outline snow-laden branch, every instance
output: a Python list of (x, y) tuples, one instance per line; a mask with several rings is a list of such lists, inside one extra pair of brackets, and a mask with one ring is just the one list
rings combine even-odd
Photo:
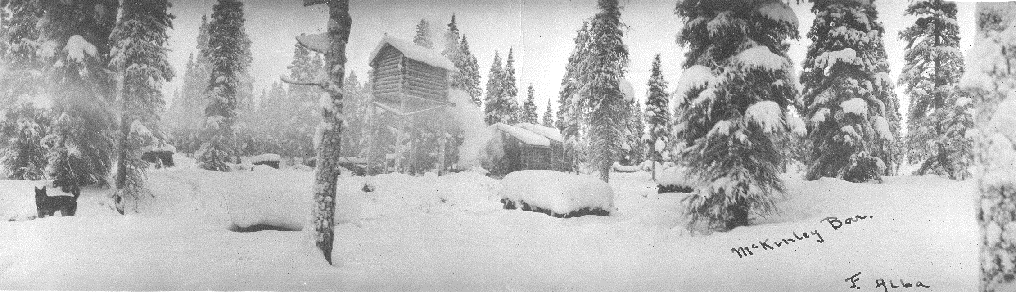
[(329, 51), (330, 45), (330, 41), (326, 33), (319, 33), (315, 34), (302, 34), (296, 37), (297, 42), (301, 45), (309, 49), (318, 53), (325, 54)]

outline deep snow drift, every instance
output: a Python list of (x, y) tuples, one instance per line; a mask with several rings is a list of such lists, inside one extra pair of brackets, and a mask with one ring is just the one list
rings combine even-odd
[[(142, 213), (125, 216), (114, 215), (102, 190), (86, 189), (79, 202), (78, 216), (0, 222), (0, 290), (80, 289), (323, 290), (563, 290), (774, 291), (855, 291), (845, 279), (857, 274), (859, 291), (875, 291), (876, 279), (922, 283), (933, 288), (920, 291), (974, 291), (977, 284), (977, 230), (972, 182), (955, 182), (937, 177), (889, 177), (884, 184), (854, 184), (832, 179), (807, 182), (787, 175), (787, 198), (778, 201), (782, 214), (730, 232), (691, 236), (682, 226), (680, 201), (686, 194), (658, 194), (647, 172), (613, 174), (615, 212), (608, 217), (592, 216), (562, 219), (538, 213), (502, 209), (498, 200), (502, 182), (471, 172), (434, 176), (381, 175), (373, 179), (374, 192), (362, 193), (363, 177), (343, 177), (340, 182), (334, 266), (328, 266), (315, 251), (305, 231), (231, 232), (233, 225), (274, 224), (297, 227), (308, 218), (312, 172), (292, 170), (220, 173), (183, 167), (151, 171), (149, 180), (157, 198), (139, 207)], [(4, 205), (12, 201), (10, 192), (0, 192)], [(20, 209), (4, 207), (5, 217)], [(13, 182), (0, 181), (1, 190)], [(841, 223), (835, 231), (829, 221)]]

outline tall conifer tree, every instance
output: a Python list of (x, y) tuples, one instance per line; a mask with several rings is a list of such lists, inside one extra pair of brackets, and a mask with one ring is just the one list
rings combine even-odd
[(460, 44), (460, 50), (461, 56), (460, 60), (463, 64), (455, 64), (460, 71), (460, 79), (458, 84), (460, 88), (466, 91), (471, 96), (473, 101), (477, 106), (481, 105), (483, 92), (480, 86), (480, 77), (478, 61), (475, 56), (471, 53), (467, 39), (465, 35), (463, 35)]
[(546, 127), (552, 128), (556, 127), (554, 123), (553, 117), (554, 113), (552, 110), (551, 100), (549, 98), (548, 100), (546, 110), (543, 115), (542, 120), (542, 125)]
[(111, 65), (120, 78), (119, 97), (121, 121), (118, 167), (116, 182), (117, 191), (113, 194), (116, 210), (124, 215), (128, 201), (136, 201), (147, 192), (145, 186), (147, 162), (141, 160), (142, 148), (155, 143), (154, 138), (163, 136), (159, 133), (159, 117), (163, 107), (162, 84), (172, 79), (174, 74), (168, 60), (167, 52), (168, 30), (171, 26), (173, 16), (168, 13), (170, 5), (167, 0), (123, 0), (121, 17), (110, 39), (113, 47)]
[(692, 195), (685, 200), (690, 229), (726, 230), (750, 224), (750, 215), (765, 216), (775, 212), (775, 197), (785, 189), (778, 168), (784, 158), (776, 143), (789, 129), (802, 127), (800, 120), (794, 121), (786, 111), (798, 95), (793, 80), (793, 67), (787, 53), (787, 41), (797, 37), (798, 21), (790, 7), (778, 0), (756, 1), (718, 1), (696, 0), (680, 2), (676, 11), (686, 22), (677, 41), (685, 47), (684, 72), (678, 86), (676, 133), (679, 161), (686, 165), (691, 179), (699, 182)]
[(968, 169), (973, 161), (973, 140), (966, 135), (966, 130), (973, 127), (973, 102), (955, 88), (963, 72), (963, 57), (959, 50), (959, 28), (956, 21), (956, 4), (949, 1), (931, 0), (927, 1), (912, 1), (907, 9), (907, 13), (918, 17), (915, 23), (900, 33), (900, 38), (907, 42), (907, 49), (904, 57), (906, 64), (899, 80), (900, 85), (904, 86), (911, 99), (908, 116), (909, 129), (906, 139), (909, 162), (921, 166), (914, 174), (922, 175), (930, 173), (944, 175), (954, 179), (965, 179), (971, 175)]
[(57, 117), (44, 143), (48, 148), (49, 167), (47, 172), (57, 186), (67, 191), (91, 184), (107, 185), (112, 166), (116, 120), (113, 112), (115, 101), (115, 82), (108, 69), (109, 59), (109, 36), (115, 25), (119, 2), (115, 0), (85, 0), (81, 1), (40, 1), (44, 12), (40, 27), (41, 48), (40, 54), (47, 66), (45, 70), (49, 95), (53, 101), (53, 109)]
[[(663, 76), (661, 69), (661, 57), (658, 53), (654, 59), (652, 65), (650, 78), (648, 82), (649, 90), (646, 102), (645, 114), (647, 127), (647, 139), (644, 141), (647, 145), (649, 149), (648, 154), (648, 159), (657, 162), (663, 162), (663, 153), (665, 153), (669, 144), (671, 115), (670, 117), (669, 95), (667, 91), (667, 83)], [(655, 170), (653, 176), (655, 180)]]
[(210, 61), (210, 74), (207, 92), (210, 101), (205, 110), (205, 136), (198, 160), (200, 167), (210, 170), (223, 171), (229, 170), (226, 163), (232, 155), (236, 155), (234, 125), (237, 118), (238, 103), (237, 96), (240, 90), (241, 80), (251, 61), (249, 50), (250, 42), (244, 29), (245, 20), (242, 1), (234, 0), (219, 0), (213, 7), (212, 19), (209, 25), (209, 45), (203, 53)]
[(594, 17), (591, 23), (587, 53), (579, 64), (579, 69), (582, 73), (577, 75), (580, 100), (574, 101), (578, 107), (588, 110), (581, 120), (589, 126), (590, 149), (589, 158), (598, 171), (601, 180), (609, 182), (611, 168), (616, 158), (620, 155), (625, 127), (617, 127), (626, 124), (630, 114), (630, 108), (621, 90), (621, 86), (628, 66), (628, 50), (623, 41), (622, 23), (620, 21), (621, 9), (617, 0), (598, 0), (599, 11)]
[(421, 19), (421, 20), (416, 27), (416, 33), (413, 40), (415, 44), (425, 47), (429, 49), (433, 49), (434, 47), (432, 36), (429, 23), (426, 19)]
[(533, 85), (529, 85), (527, 92), (527, 98), (523, 105), (521, 122), (534, 124), (538, 124), (538, 119), (537, 108), (535, 104), (534, 95), (535, 93)]
[(514, 124), (519, 122), (522, 120), (523, 110), (518, 101), (518, 90), (516, 80), (513, 49), (510, 48), (503, 71), (501, 85), (502, 94), (501, 98), (505, 99), (504, 103), (507, 107), (508, 115), (506, 116), (508, 124)]
[(882, 40), (883, 28), (878, 21), (875, 5), (869, 1), (815, 0), (812, 10), (817, 16), (808, 35), (811, 40), (801, 79), (803, 90), (805, 119), (809, 121), (809, 139), (812, 143), (806, 178), (837, 177), (854, 182), (881, 181), (881, 176), (893, 173), (900, 160), (898, 101), (893, 91), (893, 83), (888, 74), (889, 69)]

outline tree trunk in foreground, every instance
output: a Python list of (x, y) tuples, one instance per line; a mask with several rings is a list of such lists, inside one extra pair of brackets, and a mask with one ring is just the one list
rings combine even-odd
[(326, 55), (326, 68), (329, 78), (326, 88), (331, 98), (331, 105), (322, 107), (321, 112), (323, 118), (317, 134), (320, 142), (317, 146), (317, 162), (315, 174), (314, 200), (315, 204), (314, 215), (315, 241), (317, 246), (322, 252), (327, 262), (332, 265), (332, 253), (334, 237), (334, 215), (337, 178), (339, 174), (338, 160), (340, 156), (340, 151), (343, 121), (341, 117), (342, 109), (344, 69), (346, 61), (345, 51), (351, 27), (351, 20), (348, 0), (329, 0), (327, 4), (329, 8), (329, 21), (327, 34), (330, 41), (329, 49)]

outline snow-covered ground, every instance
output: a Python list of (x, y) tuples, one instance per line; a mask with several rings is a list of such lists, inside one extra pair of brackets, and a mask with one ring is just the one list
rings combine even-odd
[[(807, 182), (787, 175), (788, 197), (780, 200), (781, 216), (760, 220), (756, 225), (708, 235), (690, 235), (683, 227), (679, 204), (685, 194), (656, 194), (648, 172), (612, 174), (615, 210), (609, 217), (594, 216), (560, 219), (538, 213), (502, 209), (498, 201), (501, 182), (473, 173), (418, 177), (386, 174), (373, 179), (374, 192), (362, 193), (365, 177), (345, 177), (341, 179), (334, 266), (328, 266), (313, 248), (305, 231), (231, 232), (230, 226), (277, 223), (297, 227), (309, 214), (311, 171), (277, 170), (218, 173), (183, 167), (151, 171), (149, 180), (157, 198), (141, 207), (140, 214), (119, 217), (107, 204), (102, 190), (87, 189), (81, 197), (77, 216), (0, 222), (0, 290), (168, 290), (194, 289), (209, 290), (502, 290), (751, 291), (875, 291), (876, 279), (922, 283), (932, 288), (918, 291), (974, 291), (977, 284), (977, 230), (972, 182), (958, 182), (936, 177), (889, 177), (884, 184), (854, 184), (832, 179)], [(865, 217), (835, 230), (824, 218), (837, 217), (840, 223), (857, 215)], [(0, 208), (4, 218), (32, 208)], [(846, 279), (857, 273), (860, 290), (852, 289)], [(738, 257), (735, 247), (747, 247), (753, 255)], [(0, 180), (0, 190), (11, 183)], [(4, 204), (19, 200), (3, 197)]]

